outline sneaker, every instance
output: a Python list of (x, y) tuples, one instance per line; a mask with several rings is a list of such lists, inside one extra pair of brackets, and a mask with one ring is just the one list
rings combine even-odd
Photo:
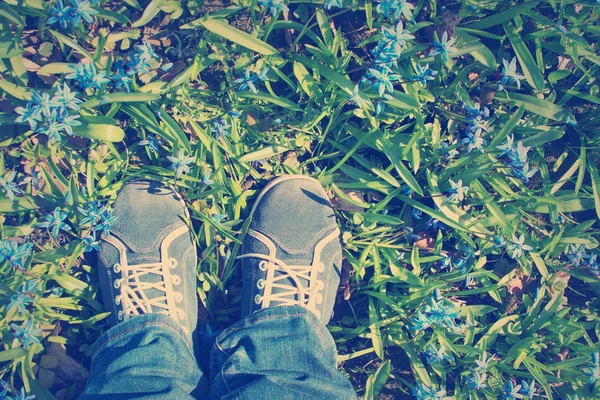
[(242, 299), (242, 317), (266, 307), (299, 305), (311, 311), (326, 325), (330, 320), (340, 279), (342, 252), (340, 240), (340, 231), (337, 225), (335, 216), (327, 195), (323, 188), (315, 179), (297, 175), (288, 175), (271, 181), (259, 195), (251, 212), (251, 222), (239, 257), (242, 261), (243, 284)]
[(159, 313), (167, 315), (180, 324), (185, 332), (190, 334), (195, 330), (197, 322), (196, 273), (197, 258), (193, 238), (185, 221), (190, 219), (185, 204), (177, 193), (155, 181), (143, 180), (136, 180), (126, 183), (118, 194), (113, 213), (117, 218), (113, 225), (109, 236), (102, 235), (102, 244), (98, 256), (100, 276), (100, 287), (105, 308), (110, 311), (109, 322), (112, 325), (138, 315), (150, 313)]

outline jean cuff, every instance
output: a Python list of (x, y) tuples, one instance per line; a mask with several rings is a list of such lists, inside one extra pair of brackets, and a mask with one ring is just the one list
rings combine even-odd
[(163, 330), (171, 335), (176, 334), (185, 344), (193, 355), (192, 344), (192, 339), (189, 334), (185, 334), (183, 328), (168, 315), (153, 313), (149, 313), (133, 317), (112, 327), (101, 336), (95, 343), (92, 348), (92, 359), (103, 349), (116, 341), (125, 339), (130, 335), (134, 334), (136, 331), (150, 327)]
[(293, 305), (295, 306), (278, 306), (270, 307), (256, 311), (242, 319), (222, 332), (216, 339), (215, 344), (217, 347), (231, 335), (240, 330), (254, 326), (273, 319), (300, 318), (306, 319), (308, 323), (314, 327), (314, 331), (318, 336), (324, 349), (325, 347), (336, 346), (326, 326), (310, 311), (304, 307)]

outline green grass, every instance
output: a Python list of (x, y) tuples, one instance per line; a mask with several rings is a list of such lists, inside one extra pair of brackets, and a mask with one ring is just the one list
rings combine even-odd
[[(143, 176), (176, 185), (186, 199), (198, 248), (199, 299), (204, 307), (202, 323), (221, 330), (239, 318), (240, 273), (235, 260), (247, 227), (245, 221), (258, 189), (273, 176), (295, 173), (316, 177), (330, 192), (343, 233), (345, 266), (336, 314), (329, 327), (338, 344), (340, 364), (363, 398), (484, 399), (508, 398), (589, 399), (600, 397), (598, 290), (598, 241), (600, 208), (598, 76), (600, 3), (566, 1), (416, 2), (384, 17), (380, 3), (361, 0), (336, 4), (293, 0), (287, 17), (251, 0), (224, 6), (192, 1), (103, 1), (91, 6), (90, 21), (52, 23), (51, 1), (0, 1), (0, 90), (3, 94), (0, 137), (0, 234), (0, 376), (12, 394), (23, 390), (39, 399), (76, 398), (86, 378), (78, 364), (89, 367), (90, 346), (107, 326), (99, 299), (92, 237), (109, 224), (110, 204), (125, 181)], [(60, 105), (34, 106), (34, 117), (19, 118), (27, 105), (55, 99), (65, 82), (82, 102), (51, 116)], [(88, 217), (94, 200), (106, 207), (104, 216)], [(383, 76), (370, 70), (392, 61)], [(177, 157), (182, 161), (178, 170), (170, 168)], [(88, 69), (73, 72), (80, 60)], [(534, 381), (535, 395), (524, 391)], [(391, 83), (374, 84), (388, 75)]]

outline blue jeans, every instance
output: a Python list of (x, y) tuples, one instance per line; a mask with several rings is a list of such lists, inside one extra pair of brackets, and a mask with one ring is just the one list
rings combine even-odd
[(245, 318), (221, 333), (212, 347), (208, 371), (201, 371), (191, 344), (183, 334), (180, 327), (167, 316), (160, 314), (149, 314), (138, 316), (114, 326), (98, 339), (93, 347), (91, 377), (80, 399), (224, 399), (357, 399), (350, 382), (336, 368), (336, 349), (334, 341), (326, 327), (309, 311), (299, 306), (279, 306), (261, 310)]

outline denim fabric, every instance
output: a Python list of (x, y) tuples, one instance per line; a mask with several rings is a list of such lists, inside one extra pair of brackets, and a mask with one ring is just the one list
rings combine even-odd
[(183, 335), (181, 327), (165, 315), (149, 314), (136, 317), (119, 324), (108, 331), (94, 345), (90, 380), (81, 399), (224, 399), (336, 399), (351, 400), (357, 397), (350, 383), (336, 368), (336, 350), (334, 341), (327, 329), (310, 311), (298, 306), (282, 307), (264, 309), (250, 315), (221, 333), (217, 338), (212, 348), (209, 371), (203, 376)]

